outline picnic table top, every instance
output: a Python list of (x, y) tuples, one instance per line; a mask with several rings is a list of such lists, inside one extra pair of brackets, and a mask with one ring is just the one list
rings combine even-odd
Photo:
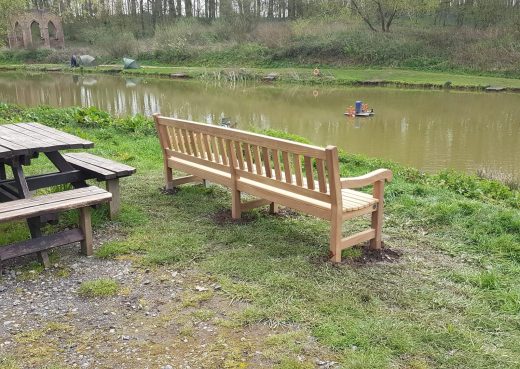
[(0, 159), (10, 158), (16, 156), (31, 155), (37, 152), (49, 152), (69, 149), (90, 148), (94, 146), (92, 142), (50, 127), (37, 123), (18, 123), (12, 124), (0, 125)]

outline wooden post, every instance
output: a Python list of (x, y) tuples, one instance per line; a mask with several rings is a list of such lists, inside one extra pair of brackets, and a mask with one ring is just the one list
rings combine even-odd
[(228, 152), (229, 161), (229, 165), (232, 184), (231, 182), (232, 205), (232, 219), (241, 219), (241, 192), (237, 190), (237, 172), (236, 174), (237, 162), (236, 153), (233, 149), (232, 144), (230, 140), (225, 140), (226, 148)]
[(91, 207), (85, 207), (80, 209), (80, 215), (79, 226), (83, 234), (84, 238), (81, 242), (81, 253), (87, 256), (91, 256), (93, 253), (93, 239), (91, 219)]
[(382, 231), (384, 208), (384, 185), (385, 179), (378, 181), (374, 183), (373, 190), (373, 197), (379, 200), (377, 211), (372, 213), (371, 224), (372, 227), (375, 231), (375, 237), (370, 242), (370, 249), (381, 249), (382, 241)]
[(341, 187), (339, 171), (339, 161), (337, 148), (333, 146), (327, 146), (326, 151), (326, 157), (329, 180), (330, 193), (331, 197), (331, 215), (330, 246), (331, 260), (334, 262), (341, 262), (341, 250), (342, 228), (342, 223), (343, 219), (342, 216), (343, 209), (341, 191)]
[(157, 114), (153, 114), (154, 119), (156, 128), (163, 153), (163, 157), (165, 177), (165, 190), (171, 190), (174, 188), (173, 183), (173, 174), (172, 170), (168, 165), (168, 156), (165, 150), (170, 147), (169, 143), (170, 141), (165, 126), (159, 123), (160, 114), (156, 113)]
[[(30, 231), (31, 237), (31, 238), (35, 239), (40, 237), (42, 236), (41, 229), (41, 221), (39, 217), (34, 217), (36, 218), (31, 218), (27, 219), (27, 223)], [(41, 251), (37, 253), (38, 260), (45, 268), (49, 268), (50, 267), (50, 263), (48, 255), (46, 251)]]
[(106, 181), (106, 185), (107, 191), (112, 194), (112, 199), (109, 203), (109, 215), (111, 220), (114, 220), (119, 213), (120, 209), (121, 200), (120, 199), (120, 191), (119, 178), (114, 178), (116, 179), (111, 179)]
[(279, 205), (273, 202), (271, 203), (270, 204), (270, 213), (273, 214), (277, 214), (279, 211)]

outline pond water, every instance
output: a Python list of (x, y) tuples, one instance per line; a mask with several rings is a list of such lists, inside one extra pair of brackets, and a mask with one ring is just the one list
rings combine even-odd
[[(93, 105), (119, 115), (142, 113), (148, 115), (155, 112), (187, 119), (217, 124), (226, 117), (239, 128), (251, 127), (280, 129), (306, 137), (318, 145), (332, 144), (351, 152), (392, 160), (430, 172), (451, 168), (473, 173), (480, 167), (500, 172), (520, 180), (520, 94), (492, 94), (469, 92), (408, 90), (388, 88), (339, 88), (257, 85), (237, 85), (151, 78), (143, 79), (104, 75), (78, 75), (54, 73), (32, 75), (13, 73), (0, 73), (0, 102), (9, 102), (29, 106), (44, 104), (54, 106)], [(375, 109), (376, 115), (371, 118), (347, 118), (342, 113), (357, 100), (362, 100)]]

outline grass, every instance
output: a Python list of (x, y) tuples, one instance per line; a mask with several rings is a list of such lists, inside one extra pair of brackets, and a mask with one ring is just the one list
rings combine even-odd
[[(395, 181), (386, 188), (385, 244), (403, 254), (399, 262), (387, 263), (333, 265), (327, 262), (329, 223), (308, 216), (289, 213), (271, 217), (265, 208), (249, 212), (243, 222), (221, 221), (219, 215), (230, 210), (230, 192), (222, 187), (183, 186), (172, 196), (158, 190), (163, 185), (161, 153), (156, 138), (145, 129), (137, 129), (93, 111), (89, 113), (89, 124), (84, 126), (77, 109), (23, 109), (4, 105), (0, 110), (0, 121), (23, 120), (27, 116), (94, 141), (97, 147), (91, 152), (108, 157), (126, 157), (125, 162), (138, 168), (138, 173), (122, 182), (123, 206), (117, 225), (126, 238), (102, 245), (97, 251), (98, 257), (115, 258), (131, 256), (135, 264), (148, 267), (158, 265), (197, 270), (207, 274), (222, 287), (220, 291), (192, 292), (182, 296), (182, 305), (187, 309), (194, 309), (193, 317), (204, 321), (212, 316), (199, 305), (213, 295), (220, 294), (233, 300), (247, 302), (249, 307), (237, 313), (232, 323), (242, 330), (259, 321), (275, 326), (294, 325), (317, 340), (323, 349), (334, 353), (343, 368), (520, 368), (520, 289), (518, 281), (520, 270), (520, 193), (498, 182), (449, 171), (430, 176), (390, 162), (341, 153), (340, 164), (342, 176), (355, 175), (384, 166), (393, 169)], [(271, 345), (284, 349), (276, 354), (278, 368), (306, 368), (307, 363), (299, 363), (296, 359), (300, 337), (289, 335), (270, 338)], [(80, 287), (93, 294), (117, 294), (117, 283), (109, 280), (88, 282), (87, 287)], [(362, 220), (346, 224), (346, 233), (362, 225)], [(96, 228), (102, 232), (105, 219), (101, 213)], [(9, 239), (23, 236), (16, 227)], [(66, 226), (71, 221), (64, 217), (60, 226)], [(345, 257), (352, 259), (359, 255), (354, 251)], [(182, 331), (189, 337), (190, 325)]]
[(109, 279), (96, 279), (82, 282), (77, 292), (82, 296), (91, 298), (100, 297), (107, 297), (114, 296), (117, 294), (119, 287), (118, 283), (116, 281)]
[(155, 66), (143, 65), (141, 69), (122, 71), (120, 65), (103, 65), (96, 67), (83, 68), (82, 70), (71, 70), (67, 65), (49, 64), (32, 64), (28, 65), (14, 64), (12, 65), (0, 65), (0, 70), (15, 70), (31, 72), (45, 71), (50, 69), (57, 68), (62, 71), (70, 71), (76, 73), (121, 73), (127, 75), (169, 76), (175, 73), (182, 73), (191, 78), (206, 80), (211, 79), (226, 79), (231, 81), (258, 80), (271, 73), (276, 73), (278, 83), (306, 84), (315, 85), (370, 85), (450, 89), (469, 89), (482, 90), (489, 86), (499, 86), (511, 91), (520, 91), (520, 79), (476, 75), (445, 72), (421, 71), (409, 69), (387, 68), (320, 68), (321, 76), (317, 77), (313, 75), (314, 68), (297, 67), (293, 68), (272, 67), (258, 68), (243, 68), (191, 67)]

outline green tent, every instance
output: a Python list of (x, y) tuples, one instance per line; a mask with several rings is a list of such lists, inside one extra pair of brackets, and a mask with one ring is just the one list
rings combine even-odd
[(134, 59), (127, 58), (123, 58), (123, 61), (124, 69), (139, 69), (139, 65), (137, 63)]

